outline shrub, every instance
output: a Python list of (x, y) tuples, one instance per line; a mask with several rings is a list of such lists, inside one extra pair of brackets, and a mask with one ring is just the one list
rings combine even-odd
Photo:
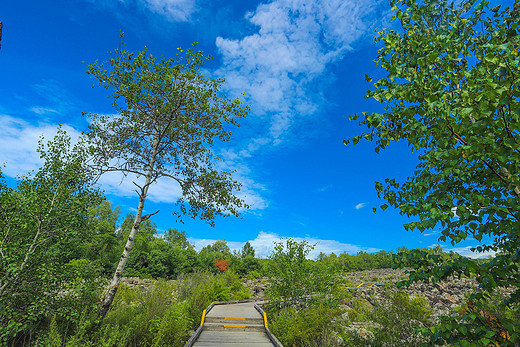
[(377, 346), (421, 346), (426, 340), (415, 330), (428, 324), (428, 320), (431, 314), (431, 309), (426, 299), (422, 297), (410, 298), (406, 292), (398, 291), (393, 293), (386, 289), (384, 293), (385, 298), (385, 302), (376, 302), (374, 306), (364, 299), (358, 298), (352, 302), (353, 309), (348, 311), (350, 321), (371, 322), (367, 329), (373, 332), (374, 336), (373, 341), (369, 341), (354, 332), (349, 332), (348, 334), (352, 341), (352, 346), (357, 346), (369, 344), (374, 347)]
[(329, 284), (335, 281), (329, 267), (324, 264), (315, 263), (307, 259), (308, 254), (313, 250), (315, 245), (311, 245), (306, 241), (298, 242), (290, 238), (275, 243), (274, 249), (272, 254), (269, 258), (268, 269), (268, 274), (272, 278), (269, 280), (268, 293), (271, 299), (289, 302), (293, 305), (297, 305), (300, 300), (309, 296), (314, 293), (324, 293), (330, 289)]
[(180, 276), (178, 293), (180, 301), (185, 300), (189, 303), (189, 316), (193, 318), (192, 328), (195, 328), (198, 321), (200, 320), (202, 312), (212, 301), (225, 301), (235, 299), (235, 300), (249, 298), (251, 294), (241, 283), (237, 275), (232, 271), (227, 271), (223, 273), (215, 275), (209, 272), (197, 272)]
[(263, 276), (262, 275), (260, 272), (256, 271), (252, 271), (248, 273), (246, 277), (249, 279), (259, 279)]
[(215, 266), (219, 271), (224, 272), (226, 271), (229, 265), (229, 263), (228, 261), (224, 259), (220, 259), (216, 258), (214, 261)]
[(317, 304), (299, 312), (293, 307), (288, 307), (281, 309), (278, 313), (274, 315), (270, 324), (270, 328), (274, 335), (286, 346), (299, 346), (303, 347), (312, 346), (337, 346), (339, 342), (332, 323), (333, 319), (340, 314), (340, 310), (331, 308), (324, 305)]
[[(496, 289), (491, 294), (480, 299), (467, 300), (465, 304), (460, 307), (460, 315), (441, 317), (441, 324), (431, 327), (421, 328), (423, 335), (430, 336), (430, 344), (438, 344), (443, 342), (452, 343), (458, 343), (459, 345), (494, 346), (518, 346), (520, 342), (520, 328), (518, 324), (520, 320), (520, 308), (518, 304), (512, 303), (508, 305), (503, 305), (508, 298)], [(458, 326), (457, 330), (453, 331), (452, 326)]]
[[(111, 309), (103, 321), (99, 322), (96, 311), (84, 312), (81, 318), (81, 322), (73, 334), (67, 337), (65, 345), (69, 347), (78, 346), (150, 346), (155, 345), (182, 346), (187, 337), (191, 320), (187, 315), (185, 306), (176, 300), (177, 289), (174, 282), (161, 280), (154, 283), (151, 289), (142, 291), (133, 289), (121, 283)], [(48, 337), (57, 340), (51, 324), (51, 333)]]
[(189, 311), (186, 300), (185, 302), (172, 304), (163, 317), (154, 319), (151, 322), (151, 326), (150, 330), (153, 334), (153, 346), (183, 346), (189, 335), (190, 328), (193, 322), (193, 318), (189, 316)]

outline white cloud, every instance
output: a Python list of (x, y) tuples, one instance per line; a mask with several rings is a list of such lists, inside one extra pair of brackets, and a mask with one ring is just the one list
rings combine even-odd
[[(50, 116), (62, 115), (66, 114), (70, 115), (77, 114), (79, 119), (81, 114), (77, 109), (77, 98), (69, 92), (59, 81), (53, 80), (43, 80), (41, 83), (32, 85), (32, 89), (42, 98), (46, 100), (46, 104), (51, 106), (46, 107), (36, 106), (32, 107), (30, 110), (41, 116), (45, 115)], [(69, 116), (69, 124), (71, 121), (73, 117)]]
[(317, 192), (324, 192), (328, 190), (334, 186), (331, 184), (326, 186), (325, 186), (318, 189)]
[[(7, 176), (14, 177), (27, 174), (29, 171), (37, 169), (42, 163), (36, 150), (41, 136), (44, 136), (45, 141), (51, 140), (56, 135), (58, 126), (55, 124), (42, 123), (34, 125), (22, 119), (13, 117), (6, 115), (0, 115), (0, 129), (2, 129), (2, 133), (0, 137), (0, 164), (7, 164), (2, 170)], [(81, 133), (69, 126), (65, 125), (62, 128), (71, 136), (73, 140), (78, 138)]]
[(33, 107), (29, 110), (35, 113), (40, 115), (44, 114), (53, 113), (58, 113), (58, 111), (54, 109), (47, 108), (41, 107)]
[[(40, 137), (44, 136), (45, 141), (51, 140), (56, 134), (59, 125), (47, 123), (31, 124), (24, 120), (6, 115), (0, 115), (0, 128), (2, 132), (0, 139), (0, 165), (7, 164), (2, 170), (7, 176), (14, 177), (27, 174), (30, 170), (36, 170), (42, 163), (36, 150)], [(261, 195), (265, 188), (248, 177), (249, 170), (237, 157), (231, 160), (223, 163), (220, 169), (238, 169), (235, 178), (243, 183), (243, 188), (237, 195), (250, 205), (252, 210), (260, 210), (266, 208), (268, 204)], [(143, 176), (139, 179), (134, 175), (123, 176), (121, 172), (109, 172), (102, 175), (98, 181), (99, 186), (108, 194), (125, 197), (134, 197), (136, 187), (132, 182), (143, 182)], [(150, 188), (148, 197), (152, 202), (173, 203), (182, 195), (181, 188), (175, 181), (165, 178), (161, 178)], [(80, 136), (80, 132), (65, 124), (62, 128), (71, 136), (74, 142)], [(116, 115), (106, 115), (112, 118)]]
[(236, 196), (243, 200), (249, 207), (250, 211), (258, 210), (262, 210), (268, 207), (268, 202), (263, 198), (261, 194), (248, 187), (247, 184), (242, 188), (241, 192), (237, 193)]
[(358, 210), (359, 210), (365, 207), (368, 203), (367, 202), (363, 202), (361, 203), (357, 203), (359, 204), (355, 205), (355, 209)]
[(306, 119), (318, 111), (323, 100), (320, 85), (324, 81), (319, 78), (328, 77), (327, 66), (340, 60), (348, 51), (352, 51), (353, 44), (371, 32), (370, 27), (381, 19), (380, 13), (382, 0), (275, 0), (268, 3), (262, 3), (252, 12), (247, 13), (245, 17), (254, 27), (255, 32), (239, 39), (217, 37), (216, 44), (223, 59), (223, 66), (213, 74), (226, 79), (225, 87), (232, 97), (245, 92), (246, 96), (245, 102), (252, 105), (253, 112), (247, 119), (253, 124), (247, 128), (256, 135), (250, 137), (236, 149), (227, 149), (221, 154), (229, 162), (228, 167), (239, 170), (238, 180), (244, 184), (243, 197), (256, 209), (266, 208), (268, 203), (262, 195), (266, 188), (255, 182), (249, 169), (248, 160), (254, 157), (256, 152), (278, 145), (285, 140), (291, 127), (301, 119)]
[(459, 254), (463, 256), (475, 259), (484, 258), (486, 258), (490, 256), (495, 256), (497, 252), (493, 251), (489, 251), (478, 253), (480, 252), (473, 252), (471, 249), (475, 246), (455, 247), (447, 247), (443, 245), (436, 244), (432, 244), (429, 248), (434, 248), (437, 246), (441, 246), (445, 252), (449, 252), (451, 251)]
[(380, 4), (382, 0), (277, 0), (258, 6), (255, 11), (246, 14), (246, 19), (258, 28), (257, 32), (237, 40), (218, 37), (215, 42), (223, 57), (224, 65), (216, 74), (226, 78), (227, 87), (236, 95), (245, 92), (247, 96), (247, 102), (252, 104), (256, 114), (268, 116), (268, 132), (262, 138), (269, 137), (274, 145), (278, 144), (297, 117), (308, 116), (316, 112), (323, 100), (319, 92), (312, 92), (318, 82), (317, 78), (326, 74), (327, 65), (338, 61), (350, 50), (357, 41), (371, 33), (370, 27), (382, 19)]
[[(251, 170), (244, 160), (248, 158), (249, 149), (244, 149), (238, 153), (234, 150), (228, 148), (221, 151), (220, 156), (225, 160), (218, 163), (217, 169), (229, 171), (237, 171), (232, 174), (234, 179), (242, 184), (241, 191), (235, 194), (250, 206), (249, 211), (262, 210), (268, 207), (269, 203), (261, 194), (267, 191), (265, 186), (251, 178)], [(261, 145), (256, 143), (252, 146)]]
[[(111, 12), (121, 22), (130, 25), (139, 26), (138, 30), (142, 32), (142, 26), (143, 22), (142, 13), (138, 12), (137, 17), (134, 11), (135, 6), (141, 9), (157, 15), (165, 17), (168, 20), (174, 22), (183, 22), (190, 21), (194, 13), (197, 11), (196, 0), (106, 0), (102, 1), (96, 0), (85, 0)], [(121, 5), (128, 8), (129, 11), (122, 11)]]
[(173, 21), (188, 21), (193, 13), (195, 12), (195, 0), (140, 0), (148, 9), (160, 15), (165, 16), (168, 20)]
[[(333, 240), (326, 240), (310, 237), (300, 238), (302, 237), (293, 237), (298, 242), (305, 240), (311, 244), (317, 244), (313, 251), (309, 255), (309, 259), (314, 259), (322, 252), (326, 254), (334, 253), (339, 254), (344, 252), (353, 254), (361, 251), (370, 252), (376, 252), (381, 250), (377, 248), (364, 247), (348, 244)], [(272, 253), (274, 242), (277, 242), (281, 240), (281, 236), (275, 233), (269, 233), (261, 231), (254, 240), (248, 240), (255, 250), (257, 257), (267, 257)], [(188, 237), (190, 243), (194, 244), (196, 250), (200, 250), (205, 246), (213, 243), (217, 240), (211, 239), (200, 239)], [(226, 242), (232, 251), (241, 249), (246, 242), (228, 241)]]
[(437, 231), (433, 231), (429, 233), (423, 233), (424, 236), (430, 236), (439, 234), (440, 232), (438, 229)]

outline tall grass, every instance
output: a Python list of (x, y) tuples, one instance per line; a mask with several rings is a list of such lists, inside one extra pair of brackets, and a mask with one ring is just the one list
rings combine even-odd
[(208, 272), (199, 272), (183, 276), (176, 281), (159, 280), (153, 283), (152, 287), (146, 290), (134, 289), (121, 283), (111, 309), (103, 321), (99, 321), (96, 311), (85, 311), (81, 316), (80, 323), (73, 329), (60, 324), (55, 317), (49, 323), (47, 333), (41, 335), (34, 345), (39, 346), (65, 346), (69, 347), (98, 346), (108, 347), (117, 346), (173, 346), (183, 346), (189, 337), (189, 333), (198, 326), (202, 310), (213, 301), (236, 299), (249, 297), (250, 293), (242, 286), (238, 278), (233, 272), (227, 272), (215, 275)]

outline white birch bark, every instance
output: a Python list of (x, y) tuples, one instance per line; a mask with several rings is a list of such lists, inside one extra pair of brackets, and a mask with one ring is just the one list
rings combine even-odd
[(128, 260), (129, 255), (132, 249), (135, 238), (140, 226), (141, 222), (148, 218), (143, 218), (142, 215), (148, 190), (152, 180), (153, 170), (154, 168), (159, 140), (157, 135), (154, 140), (152, 154), (149, 164), (145, 182), (141, 189), (139, 202), (132, 229), (129, 235), (119, 262), (113, 277), (109, 288), (104, 298), (99, 314), (100, 318), (104, 318), (109, 310), (117, 292), (117, 290), (121, 280), (124, 268)]

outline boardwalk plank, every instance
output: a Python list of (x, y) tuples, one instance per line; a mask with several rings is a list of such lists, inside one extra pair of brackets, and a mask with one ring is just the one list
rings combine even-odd
[(241, 332), (219, 331), (203, 331), (194, 346), (224, 346), (226, 343), (234, 346), (247, 345), (254, 345), (255, 347), (266, 346), (272, 347), (272, 344), (264, 332), (259, 332), (255, 331), (249, 332)]

